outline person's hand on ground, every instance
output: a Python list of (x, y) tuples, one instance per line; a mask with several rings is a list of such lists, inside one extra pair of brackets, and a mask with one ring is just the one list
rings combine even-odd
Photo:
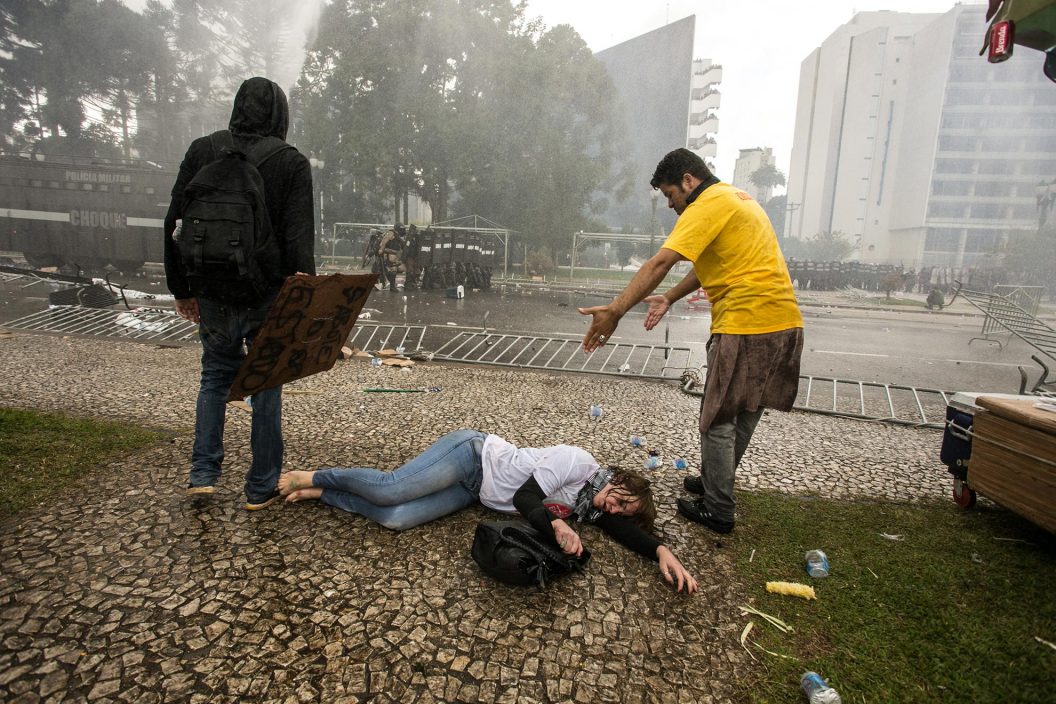
[(552, 524), (557, 542), (559, 546), (565, 554), (574, 555), (578, 557), (582, 554), (583, 548), (579, 535), (564, 521), (560, 519), (554, 519)]
[(675, 587), (677, 592), (681, 592), (685, 586), (686, 594), (694, 594), (698, 588), (697, 580), (689, 573), (671, 551), (665, 546), (660, 546), (657, 550), (661, 575), (667, 582)]

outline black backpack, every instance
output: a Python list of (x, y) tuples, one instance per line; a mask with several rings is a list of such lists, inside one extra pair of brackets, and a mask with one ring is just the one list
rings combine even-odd
[(590, 559), (590, 552), (584, 549), (580, 557), (567, 555), (530, 525), (519, 521), (481, 521), (477, 526), (471, 553), (474, 560), (486, 574), (505, 583), (520, 586), (538, 585), (543, 587), (551, 579), (574, 570), (582, 570)]
[(266, 137), (257, 141), (244, 153), (235, 148), (230, 133), (225, 130), (210, 135), (215, 159), (199, 170), (184, 189), (181, 232), (178, 241), (180, 256), (190, 289), (197, 296), (227, 304), (250, 304), (262, 301), (280, 279), (281, 255), (277, 240), (273, 233), (265, 199), (265, 187), (257, 167), (279, 152), (293, 147), (277, 137)]

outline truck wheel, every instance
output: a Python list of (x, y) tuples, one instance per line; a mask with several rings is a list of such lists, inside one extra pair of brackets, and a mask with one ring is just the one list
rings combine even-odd
[(958, 477), (954, 477), (953, 490), (952, 494), (954, 502), (960, 507), (964, 509), (970, 509), (976, 504), (977, 494), (973, 489), (969, 488), (966, 482)]

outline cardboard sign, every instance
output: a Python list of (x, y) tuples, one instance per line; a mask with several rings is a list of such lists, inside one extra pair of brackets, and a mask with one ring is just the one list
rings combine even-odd
[(332, 368), (377, 280), (377, 274), (347, 275), (335, 274), (327, 276), (298, 275), (287, 278), (239, 370), (228, 397), (229, 401), (240, 400), (259, 391), (270, 388)]

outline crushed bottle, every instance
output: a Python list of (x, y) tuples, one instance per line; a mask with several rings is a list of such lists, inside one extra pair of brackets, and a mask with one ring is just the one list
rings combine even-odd
[(812, 671), (808, 671), (803, 674), (801, 678), (801, 688), (809, 704), (842, 704), (842, 700), (836, 690), (828, 685), (827, 681), (823, 679), (820, 675)]
[(630, 444), (635, 447), (643, 447), (645, 443), (645, 439), (641, 436), (636, 435), (632, 434), (630, 437)]
[(672, 461), (674, 468), (678, 470), (686, 470), (688, 466), (687, 462), (684, 458), (676, 456)]
[(817, 549), (806, 552), (804, 558), (806, 571), (811, 577), (818, 578), (828, 577), (830, 571), (829, 562), (825, 553)]
[(601, 405), (591, 405), (589, 408), (589, 414), (591, 418), (598, 418), (602, 417), (603, 413)]

